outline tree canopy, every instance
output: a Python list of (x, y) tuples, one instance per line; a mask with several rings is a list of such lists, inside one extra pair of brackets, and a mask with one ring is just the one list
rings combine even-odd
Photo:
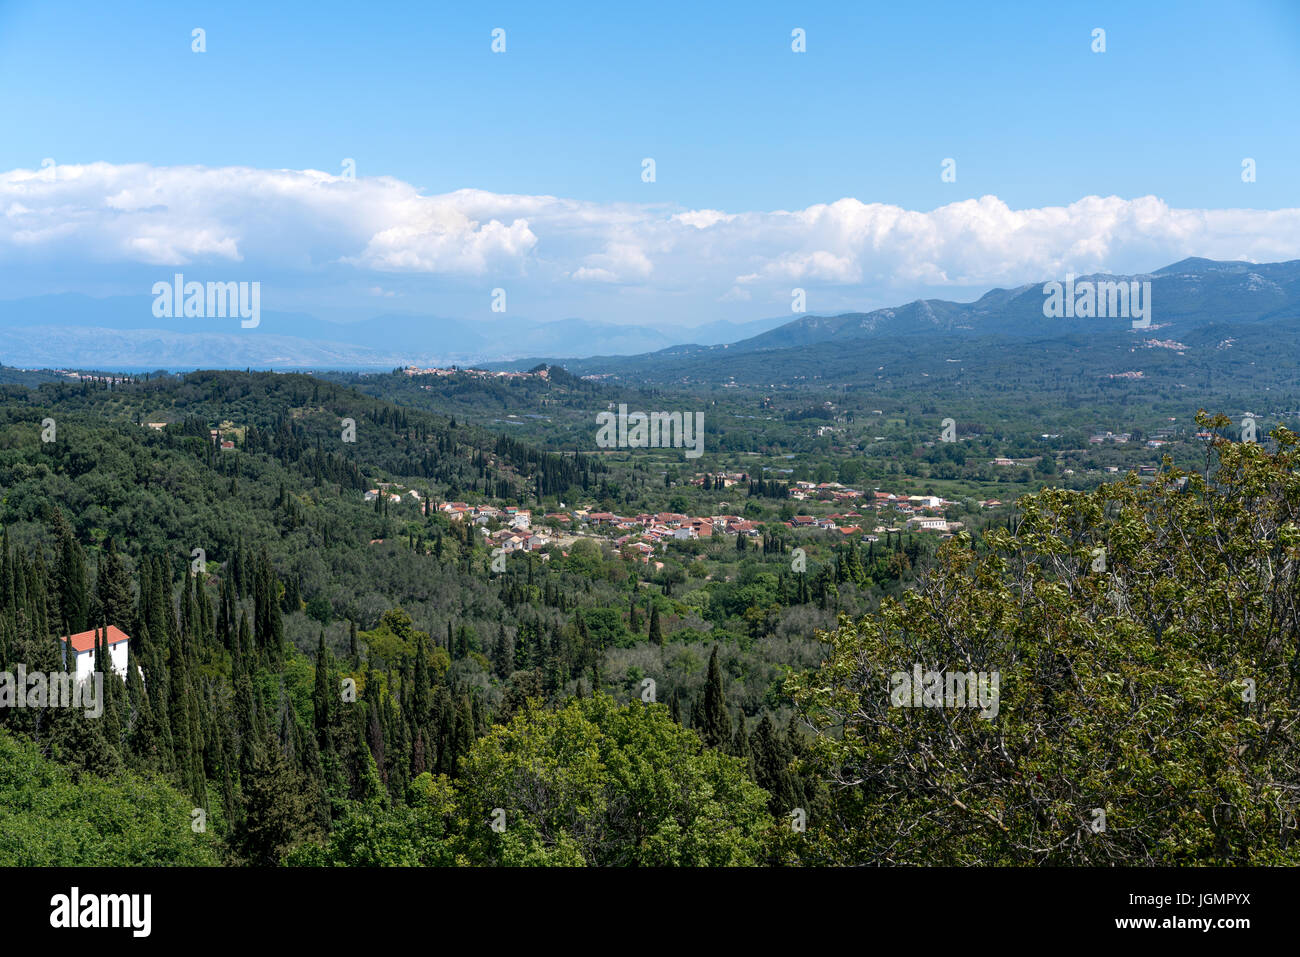
[[(1203, 473), (1169, 471), (1145, 486), (1135, 476), (1088, 493), (1048, 489), (1020, 500), (1022, 519), (1014, 530), (996, 529), (978, 547), (963, 535), (943, 547), (939, 565), (917, 590), (825, 635), (831, 655), (817, 672), (791, 678), (790, 689), (818, 735), (810, 758), (829, 783), (829, 802), (809, 823), (814, 859), (828, 862), (1079, 864), (1296, 863), (1295, 809), (1300, 799), (1300, 762), (1295, 731), (1300, 696), (1299, 463), (1295, 434), (1279, 429), (1274, 455), (1257, 444), (1219, 441)], [(926, 671), (1000, 673), (1000, 704), (992, 720), (973, 708), (894, 706), (889, 678), (918, 664)], [(1227, 424), (1201, 415), (1206, 429)]]

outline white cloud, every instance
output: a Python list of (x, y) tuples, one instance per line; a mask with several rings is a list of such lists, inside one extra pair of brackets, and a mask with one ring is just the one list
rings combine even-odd
[(676, 214), (672, 217), (674, 221), (683, 223), (703, 230), (720, 222), (729, 222), (734, 219), (735, 215), (729, 215), (717, 210), (705, 209), (685, 212)]
[(622, 282), (648, 279), (653, 270), (653, 265), (643, 249), (633, 243), (620, 241), (608, 243), (603, 253), (590, 255), (584, 258), (584, 265), (573, 273), (574, 279), (607, 282)]
[(618, 282), (618, 276), (609, 270), (601, 268), (584, 266), (574, 271), (571, 277), (580, 281), (613, 283)]
[(957, 202), (926, 212), (845, 198), (799, 210), (729, 212), (658, 205), (594, 203), (549, 196), (499, 194), (469, 189), (431, 196), (400, 180), (384, 177), (349, 180), (320, 171), (92, 164), (0, 172), (0, 267), (32, 279), (47, 274), (66, 290), (83, 267), (125, 264), (146, 267), (209, 267), (258, 276), (294, 277), (320, 286), (360, 279), (387, 291), (389, 280), (459, 283), (464, 289), (510, 279), (513, 303), (526, 302), (531, 287), (562, 315), (591, 302), (584, 297), (641, 289), (649, 310), (656, 295), (670, 295), (675, 309), (692, 302), (701, 319), (721, 301), (741, 310), (753, 290), (759, 303), (796, 284), (820, 288), (820, 298), (862, 308), (896, 303), (926, 290), (1012, 285), (1093, 271), (1138, 272), (1191, 256), (1261, 261), (1300, 258), (1300, 210), (1175, 209), (1153, 196), (1130, 198), (1088, 196), (1064, 206), (1014, 210), (993, 195)]

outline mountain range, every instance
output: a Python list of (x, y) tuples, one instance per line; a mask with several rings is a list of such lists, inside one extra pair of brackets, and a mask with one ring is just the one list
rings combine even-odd
[[(824, 362), (837, 363), (872, 353), (888, 342), (892, 354), (934, 349), (961, 342), (992, 345), (1024, 340), (1082, 339), (1131, 335), (1166, 340), (1200, 332), (1217, 335), (1248, 329), (1255, 333), (1271, 328), (1291, 330), (1300, 315), (1300, 261), (1261, 264), (1190, 258), (1143, 275), (1090, 274), (1073, 278), (1077, 289), (1084, 282), (1150, 283), (1150, 327), (1135, 330), (1129, 318), (1047, 318), (1044, 282), (990, 291), (969, 304), (931, 298), (863, 313), (802, 316), (777, 327), (731, 343), (678, 345), (639, 356), (532, 357), (520, 362), (499, 364), (501, 368), (524, 368), (543, 360), (561, 365), (575, 374), (634, 375), (642, 379), (699, 378), (725, 381), (737, 368), (762, 369), (761, 379), (779, 378)], [(1046, 282), (1064, 282), (1064, 276)]]
[(676, 327), (654, 328), (575, 318), (544, 322), (504, 316), (480, 321), (405, 314), (383, 314), (358, 322), (334, 322), (303, 313), (263, 311), (256, 329), (241, 329), (237, 318), (155, 318), (152, 295), (94, 298), (78, 294), (57, 294), (0, 302), (0, 364), (30, 368), (64, 367), (131, 370), (214, 368), (335, 369), (386, 369), (410, 364), (425, 365), (477, 364), (539, 354), (589, 355), (598, 352), (633, 354), (656, 350), (684, 341), (712, 344), (745, 338), (782, 324), (783, 317), (741, 323), (719, 321), (692, 328)]
[[(879, 340), (918, 340), (933, 344), (976, 337), (1045, 339), (1104, 333), (1137, 333), (1126, 318), (1046, 318), (1043, 282), (993, 290), (968, 304), (930, 298), (868, 312), (761, 319), (746, 323), (717, 322), (695, 328), (635, 326), (578, 318), (547, 322), (505, 316), (481, 321), (393, 313), (351, 323), (326, 321), (307, 314), (265, 311), (257, 328), (245, 330), (233, 319), (157, 319), (152, 314), (152, 297), (93, 298), (71, 293), (0, 302), (0, 364), (28, 368), (62, 367), (130, 370), (166, 368), (386, 369), (407, 365), (492, 365), (499, 368), (526, 368), (543, 361), (563, 365), (576, 374), (639, 372), (673, 374), (710, 369), (718, 377), (741, 356), (765, 356), (764, 368), (780, 372), (783, 353), (805, 361), (811, 351), (834, 359)], [(1300, 317), (1300, 261), (1258, 264), (1190, 258), (1147, 274), (1079, 276), (1075, 281), (1150, 283), (1151, 326), (1141, 334), (1168, 339), (1210, 326), (1275, 323)]]

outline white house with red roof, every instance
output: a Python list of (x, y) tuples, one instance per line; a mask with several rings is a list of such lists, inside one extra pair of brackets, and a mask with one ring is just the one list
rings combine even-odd
[[(97, 670), (104, 671), (102, 664), (97, 668), (95, 657), (95, 646), (98, 630), (94, 629), (73, 635), (61, 637), (61, 641), (65, 642), (64, 667), (70, 670), (66, 648), (70, 645), (75, 655), (76, 661), (75, 673), (78, 681), (92, 674)], [(124, 679), (127, 673), (129, 636), (114, 625), (109, 625), (106, 630), (111, 668)]]

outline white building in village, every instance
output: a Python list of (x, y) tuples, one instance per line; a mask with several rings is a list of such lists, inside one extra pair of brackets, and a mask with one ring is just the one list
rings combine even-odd
[[(95, 658), (96, 630), (94, 629), (69, 636), (62, 636), (60, 640), (64, 642), (64, 669), (71, 671), (67, 649), (70, 644), (76, 660), (75, 670), (77, 681), (91, 675), (97, 670), (103, 671), (102, 665), (97, 668)], [(129, 636), (115, 626), (109, 625), (107, 629), (107, 637), (112, 670), (124, 679), (127, 673)]]

